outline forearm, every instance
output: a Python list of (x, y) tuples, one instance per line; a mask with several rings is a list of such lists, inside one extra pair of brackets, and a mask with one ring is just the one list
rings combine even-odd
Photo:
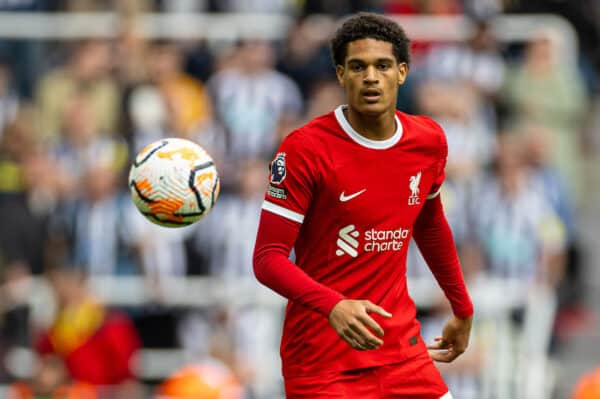
[(473, 306), (467, 290), (451, 230), (443, 211), (440, 196), (427, 201), (415, 223), (413, 236), (422, 254), (438, 283), (450, 302), (454, 315), (461, 318), (473, 315)]
[(331, 310), (344, 296), (338, 292), (319, 283), (313, 279), (295, 264), (288, 259), (289, 254), (298, 234), (300, 228), (299, 224), (282, 218), (267, 211), (262, 211), (254, 254), (254, 272), (257, 278), (261, 283), (290, 300), (301, 304), (328, 317)]

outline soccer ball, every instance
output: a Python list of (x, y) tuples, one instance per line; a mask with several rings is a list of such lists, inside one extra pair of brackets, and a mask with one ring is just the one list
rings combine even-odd
[(212, 158), (202, 147), (190, 141), (176, 138), (167, 138), (149, 144), (137, 155), (131, 167), (129, 175), (129, 183), (132, 199), (137, 208), (147, 219), (156, 224), (168, 227), (179, 227), (186, 226), (199, 220), (208, 214), (218, 197), (220, 184), (216, 167)]

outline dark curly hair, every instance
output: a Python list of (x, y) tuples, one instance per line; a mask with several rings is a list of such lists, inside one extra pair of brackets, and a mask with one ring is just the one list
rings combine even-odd
[(409, 53), (410, 42), (403, 29), (394, 21), (379, 14), (362, 12), (346, 20), (336, 32), (330, 43), (330, 48), (331, 56), (334, 66), (343, 65), (347, 54), (347, 44), (354, 41), (367, 38), (388, 42), (393, 45), (393, 53), (398, 63), (403, 63), (410, 64), (410, 51)]

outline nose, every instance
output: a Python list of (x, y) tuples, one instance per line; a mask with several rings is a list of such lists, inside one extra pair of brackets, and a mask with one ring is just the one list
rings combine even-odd
[(364, 76), (363, 79), (364, 83), (370, 83), (368, 84), (378, 83), (378, 78), (376, 68), (373, 66), (368, 66), (365, 70)]

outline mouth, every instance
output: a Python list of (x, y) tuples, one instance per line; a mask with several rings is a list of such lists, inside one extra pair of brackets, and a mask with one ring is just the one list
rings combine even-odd
[(361, 91), (361, 95), (365, 102), (370, 103), (374, 103), (378, 102), (382, 95), (382, 94), (381, 90), (375, 89), (365, 89)]

